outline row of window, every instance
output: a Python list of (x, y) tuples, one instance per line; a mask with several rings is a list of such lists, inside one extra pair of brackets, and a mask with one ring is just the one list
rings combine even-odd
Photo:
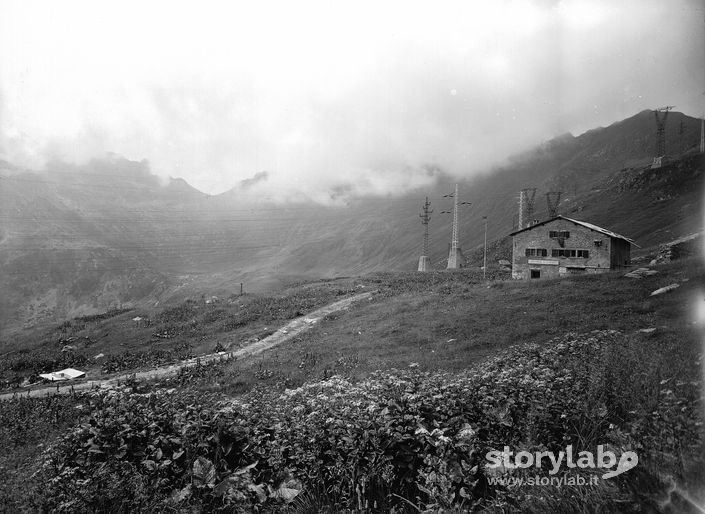
[(570, 257), (589, 258), (589, 250), (573, 249), (552, 249), (552, 257)]
[(547, 249), (535, 248), (527, 248), (525, 251), (527, 257), (539, 256), (540, 257), (546, 257), (548, 254)]
[(553, 231), (549, 231), (549, 237), (552, 238), (557, 238), (566, 239), (570, 237), (570, 232), (568, 231), (559, 231), (551, 230)]
[[(551, 249), (551, 257), (568, 257), (589, 258), (589, 251), (582, 249)], [(525, 253), (526, 257), (548, 257), (548, 250), (543, 248), (526, 248)]]

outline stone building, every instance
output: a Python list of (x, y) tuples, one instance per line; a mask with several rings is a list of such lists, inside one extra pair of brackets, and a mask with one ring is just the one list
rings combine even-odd
[(518, 279), (531, 279), (563, 276), (571, 274), (598, 273), (629, 266), (631, 245), (637, 246), (633, 240), (593, 224), (559, 215), (554, 218), (538, 223), (512, 233), (513, 238), (512, 277)]

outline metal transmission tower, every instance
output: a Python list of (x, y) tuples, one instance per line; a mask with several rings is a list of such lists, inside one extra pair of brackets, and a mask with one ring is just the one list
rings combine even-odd
[(518, 224), (518, 230), (520, 230), (524, 228), (524, 191), (520, 191), (519, 196), (519, 201)]
[(423, 246), (422, 255), (419, 259), (418, 268), (418, 272), (425, 272), (429, 270), (430, 266), (430, 259), (428, 253), (428, 247), (429, 231), (428, 227), (430, 219), (430, 214), (434, 211), (430, 209), (430, 203), (427, 196), (422, 211), (420, 215), (424, 229)]
[(534, 207), (536, 188), (527, 188), (520, 191), (519, 204), (519, 230), (525, 228), (533, 223)]
[(561, 191), (546, 192), (547, 207), (548, 209), (548, 218), (550, 219), (555, 218), (558, 214), (558, 208), (560, 200), (562, 193)]
[(665, 156), (665, 133), (666, 119), (667, 121), (669, 111), (676, 106), (666, 106), (656, 109), (654, 112), (657, 129), (657, 150), (651, 168), (656, 169), (662, 167), (662, 161)]
[(526, 196), (526, 208), (527, 226), (532, 225), (534, 221), (534, 205), (536, 192), (536, 188), (528, 188)]
[[(699, 147), (700, 153), (705, 153), (705, 111), (702, 118), (701, 119), (701, 132), (700, 145)], [(705, 95), (705, 92), (703, 92), (703, 95)]]
[(452, 231), (452, 235), (447, 266), (447, 269), (455, 269), (463, 267), (464, 261), (458, 238), (458, 213), (459, 205), (470, 205), (470, 202), (459, 202), (458, 186), (456, 183), (454, 192), (443, 196), (446, 198), (454, 198), (453, 220)]
[(486, 279), (487, 254), (487, 216), (483, 216), (484, 224), (484, 241), (483, 264), (483, 280)]

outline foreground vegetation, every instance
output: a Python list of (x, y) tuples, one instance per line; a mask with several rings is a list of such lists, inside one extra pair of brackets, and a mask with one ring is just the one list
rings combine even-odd
[[(704, 327), (695, 300), (703, 302), (705, 275), (700, 264), (693, 261), (659, 268), (659, 275), (635, 281), (617, 275), (531, 284), (493, 283), (489, 288), (471, 275), (441, 274), (367, 277), (366, 286), (380, 289), (375, 300), (323, 321), (307, 334), (255, 361), (215, 363), (190, 369), (155, 384), (134, 383), (112, 390), (59, 398), (21, 399), (0, 403), (1, 472), (6, 480), (0, 500), (10, 510), (145, 512), (342, 512), (495, 511), (564, 512), (695, 511), (690, 501), (702, 504), (705, 480), (701, 339)], [(561, 451), (568, 446), (593, 452), (599, 444), (619, 455), (630, 449), (639, 455), (639, 466), (619, 476), (582, 487), (495, 484), (497, 477), (547, 476), (547, 470), (493, 470), (486, 467), (485, 453), (490, 450)], [(663, 296), (649, 297), (650, 291), (677, 280), (682, 286)], [(563, 468), (560, 472), (589, 478), (600, 470)], [(32, 495), (17, 494), (23, 481), (36, 489)]]

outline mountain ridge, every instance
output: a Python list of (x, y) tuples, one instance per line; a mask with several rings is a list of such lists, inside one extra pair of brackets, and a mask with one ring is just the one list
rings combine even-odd
[[(643, 111), (630, 118), (574, 136), (565, 133), (527, 152), (509, 157), (505, 165), (471, 179), (458, 179), (437, 171), (434, 185), (396, 197), (347, 197), (345, 205), (327, 206), (301, 202), (278, 204), (246, 193), (249, 186), (268, 178), (260, 172), (222, 195), (206, 195), (181, 179), (161, 180), (150, 172), (148, 161), (133, 161), (114, 155), (79, 166), (51, 162), (48, 174), (23, 170), (6, 162), (0, 163), (0, 220), (0, 286), (11, 293), (0, 302), (0, 318), (4, 327), (14, 328), (143, 303), (162, 302), (197, 295), (238, 290), (241, 282), (249, 292), (272, 290), (296, 280), (383, 271), (415, 269), (421, 247), (422, 228), (418, 214), (425, 195), (431, 198), (433, 210), (430, 240), (432, 266), (443, 269), (450, 235), (450, 216), (440, 213), (453, 207), (451, 200), (441, 198), (458, 182), (462, 199), (473, 203), (460, 214), (460, 239), (467, 254), (482, 246), (484, 235), (482, 216), (487, 216), (488, 242), (505, 241), (514, 226), (518, 191), (527, 187), (537, 187), (536, 217), (546, 216), (542, 198), (547, 191), (563, 190), (560, 212), (618, 231), (648, 246), (702, 229), (702, 216), (687, 216), (702, 208), (703, 157), (695, 152), (699, 141), (699, 120), (674, 112), (668, 117), (666, 147), (672, 157), (661, 170), (649, 170), (656, 142), (653, 111)], [(470, 265), (482, 265), (472, 258)]]

